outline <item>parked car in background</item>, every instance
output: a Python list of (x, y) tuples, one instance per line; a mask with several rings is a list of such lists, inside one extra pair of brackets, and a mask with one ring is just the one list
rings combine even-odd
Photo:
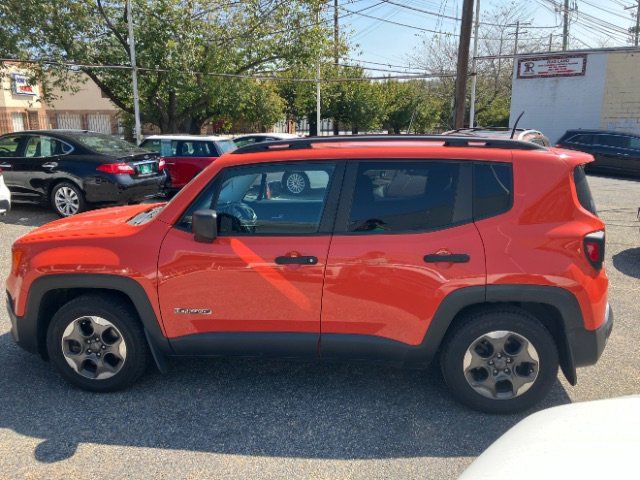
[[(470, 136), (475, 136), (485, 138), (510, 139), (524, 141), (547, 147), (551, 145), (547, 137), (537, 130), (520, 128), (516, 128), (514, 133), (512, 128), (504, 127), (475, 127), (473, 128), (465, 128), (448, 131), (443, 133), (443, 135)], [(510, 137), (513, 132), (513, 138)]]
[(230, 136), (165, 135), (151, 135), (144, 139), (140, 146), (142, 148), (160, 154), (166, 162), (167, 178), (166, 190), (170, 193), (174, 193), (182, 188), (223, 153), (234, 150), (236, 146)]
[(4, 172), (5, 183), (11, 192), (13, 201), (48, 204), (58, 215), (65, 217), (76, 214), (95, 205), (137, 203), (160, 192), (165, 182), (164, 163), (157, 154), (150, 153), (130, 143), (112, 136), (85, 130), (41, 130), (7, 134), (0, 137), (0, 164)]
[(271, 141), (293, 139), (300, 138), (300, 135), (295, 134), (283, 133), (254, 133), (252, 134), (247, 134), (234, 137), (233, 140), (237, 147), (240, 147), (256, 143), (259, 143), (267, 141)]
[[(286, 173), (282, 180), (282, 186), (290, 195), (303, 195), (309, 192), (314, 186), (321, 185), (323, 181), (322, 175), (311, 178), (305, 171), (291, 171)], [(271, 141), (291, 140), (301, 138), (300, 135), (284, 133), (256, 133), (239, 136), (234, 138), (235, 143), (239, 147)]]
[[(326, 359), (383, 360), (423, 368), (437, 357), (446, 383), (456, 399), (471, 407), (496, 414), (525, 410), (542, 400), (556, 382), (559, 365), (571, 385), (577, 384), (577, 368), (598, 362), (614, 323), (607, 299), (608, 280), (605, 270), (604, 223), (597, 217), (582, 167), (593, 158), (580, 152), (562, 152), (523, 142), (499, 140), (483, 143), (464, 137), (383, 136), (323, 137), (248, 145), (218, 159), (169, 203), (121, 207), (46, 224), (15, 241), (12, 251), (13, 262), (6, 285), (12, 336), (26, 350), (45, 355), (66, 380), (89, 391), (110, 391), (133, 384), (154, 360), (162, 371), (168, 356), (265, 355)], [(325, 183), (311, 194), (297, 197), (269, 188), (289, 171), (320, 172)]]
[(11, 206), (11, 195), (9, 190), (6, 186), (4, 180), (2, 169), (2, 164), (0, 164), (0, 215), (4, 215), (10, 210)]
[(638, 478), (638, 465), (637, 458), (640, 446), (640, 395), (570, 404), (542, 410), (525, 418), (500, 437), (471, 464), (458, 480), (490, 480), (515, 477), (519, 480), (568, 479), (593, 480)]
[(640, 135), (612, 131), (576, 129), (578, 130), (568, 130), (558, 141), (556, 146), (563, 148), (585, 152), (593, 155), (595, 161), (587, 166), (587, 171), (640, 176)]

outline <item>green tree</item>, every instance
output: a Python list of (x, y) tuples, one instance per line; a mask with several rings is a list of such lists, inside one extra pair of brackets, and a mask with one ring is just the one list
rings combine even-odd
[[(199, 132), (202, 125), (212, 118), (235, 116), (246, 92), (236, 75), (267, 73), (311, 63), (328, 48), (329, 29), (327, 24), (315, 22), (315, 13), (322, 0), (247, 0), (242, 2), (226, 0), (133, 0), (133, 5), (142, 121), (159, 125), (163, 132)], [(23, 58), (27, 56), (55, 62), (71, 62), (84, 65), (79, 69), (94, 81), (116, 106), (129, 113), (133, 112), (129, 51), (127, 37), (126, 0), (3, 0), (0, 21), (0, 52), (4, 57)], [(73, 87), (73, 79), (64, 68), (48, 66), (45, 88), (53, 81), (64, 89)], [(113, 65), (110, 69), (98, 68), (93, 65)], [(213, 74), (228, 74), (227, 78)]]

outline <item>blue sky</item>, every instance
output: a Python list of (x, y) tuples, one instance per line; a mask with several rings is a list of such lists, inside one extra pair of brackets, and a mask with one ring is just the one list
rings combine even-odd
[[(459, 32), (459, 21), (413, 10), (406, 7), (412, 7), (453, 17), (459, 17), (463, 0), (395, 0), (388, 2), (377, 0), (340, 0), (341, 26), (352, 31), (352, 43), (359, 43), (362, 54), (357, 57), (363, 60), (398, 65), (408, 65), (408, 55), (415, 53), (425, 37), (436, 35), (404, 26), (396, 25), (363, 16), (368, 15), (425, 29), (455, 33)], [(624, 6), (633, 5), (637, 0), (571, 0), (569, 4), (577, 6), (577, 11), (572, 12), (570, 28), (571, 46), (577, 48), (629, 45), (624, 30), (633, 26), (635, 21), (631, 14), (634, 10), (625, 10)], [(558, 34), (553, 40), (558, 49), (561, 43), (561, 14), (553, 12), (555, 4), (564, 0), (481, 0), (481, 21), (491, 22), (490, 12), (501, 6), (511, 5), (519, 20), (528, 21), (535, 27), (559, 25), (553, 29), (529, 29), (524, 36), (536, 36)], [(361, 10), (361, 14), (349, 14), (347, 10), (354, 12)], [(399, 68), (368, 65), (374, 68)]]

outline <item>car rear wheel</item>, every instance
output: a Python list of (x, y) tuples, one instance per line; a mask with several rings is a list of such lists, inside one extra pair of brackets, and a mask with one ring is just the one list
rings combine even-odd
[(96, 295), (83, 295), (67, 303), (54, 315), (47, 332), (47, 351), (54, 366), (67, 381), (83, 389), (93, 391), (113, 391), (127, 387), (137, 380), (146, 369), (149, 360), (149, 348), (141, 325), (132, 309), (116, 297), (107, 297)]
[(86, 203), (82, 191), (75, 184), (68, 182), (62, 182), (55, 185), (52, 190), (50, 199), (52, 207), (57, 214), (62, 217), (66, 217), (74, 215), (83, 211), (86, 209)]
[(447, 335), (440, 359), (443, 376), (454, 397), (471, 408), (490, 413), (512, 413), (528, 409), (544, 398), (557, 378), (558, 356), (556, 345), (550, 333), (536, 318), (525, 311), (517, 309), (490, 309), (468, 315), (461, 319)]

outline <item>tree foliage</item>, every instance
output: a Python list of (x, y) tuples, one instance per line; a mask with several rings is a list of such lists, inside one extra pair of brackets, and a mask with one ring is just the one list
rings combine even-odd
[[(232, 76), (242, 74), (257, 74), (276, 71), (309, 63), (328, 48), (328, 26), (315, 22), (315, 13), (321, 0), (249, 0), (240, 2), (228, 0), (133, 0), (137, 63), (139, 67), (139, 84), (142, 121), (156, 124), (165, 132), (179, 131), (198, 132), (206, 121), (221, 116), (232, 117), (241, 111), (250, 111), (242, 100), (256, 100), (255, 84)], [(131, 114), (133, 110), (130, 69), (122, 68), (98, 68), (93, 65), (129, 66), (126, 0), (3, 0), (0, 31), (12, 34), (0, 36), (2, 56), (27, 56), (57, 62), (71, 62), (82, 64), (81, 68), (120, 109)], [(49, 67), (49, 76), (60, 86), (68, 88), (73, 81), (62, 68)], [(212, 75), (226, 73), (228, 77)]]

